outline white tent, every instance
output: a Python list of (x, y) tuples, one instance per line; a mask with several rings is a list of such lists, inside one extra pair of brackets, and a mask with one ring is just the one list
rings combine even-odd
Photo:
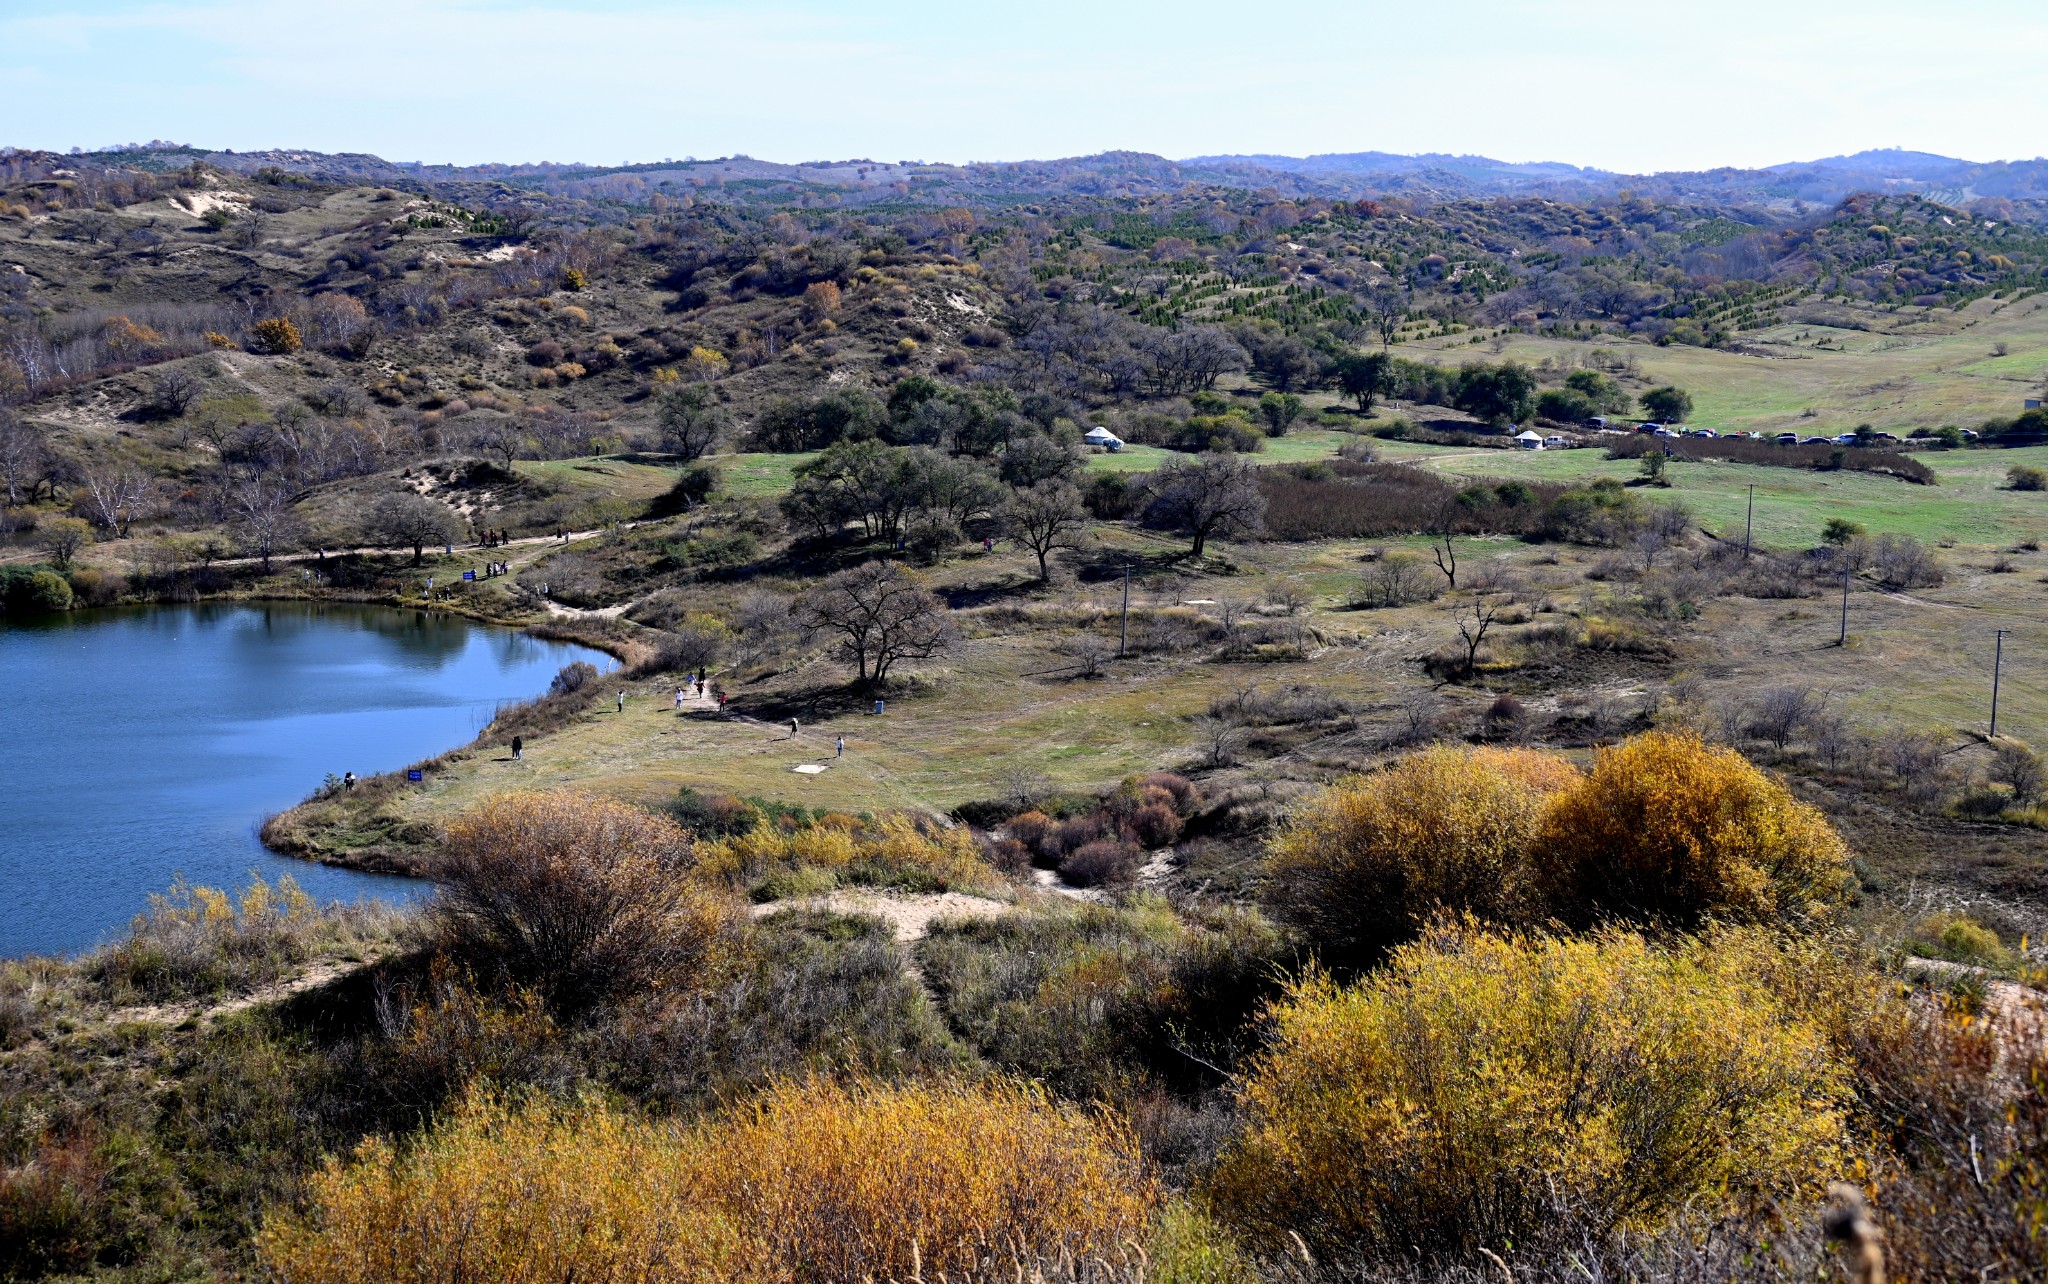
[(1112, 452), (1120, 450), (1125, 443), (1105, 427), (1098, 425), (1090, 428), (1083, 436), (1083, 441), (1090, 446), (1100, 447)]
[(1544, 448), (1544, 437), (1533, 430), (1525, 430), (1515, 436), (1514, 440), (1519, 444), (1520, 448), (1534, 450), (1540, 450)]

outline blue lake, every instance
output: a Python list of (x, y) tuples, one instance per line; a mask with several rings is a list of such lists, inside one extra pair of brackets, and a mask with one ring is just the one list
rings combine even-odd
[(0, 627), (0, 957), (84, 951), (117, 935), (177, 874), (194, 883), (240, 888), (254, 872), (272, 880), (287, 872), (318, 899), (410, 898), (423, 887), (413, 880), (348, 872), (272, 855), (255, 838), (262, 819), (306, 797), (329, 772), (370, 776), (466, 743), (505, 702), (532, 697), (564, 665), (580, 658), (609, 668), (603, 654), (426, 612), (293, 602), (155, 607), (86, 612)]

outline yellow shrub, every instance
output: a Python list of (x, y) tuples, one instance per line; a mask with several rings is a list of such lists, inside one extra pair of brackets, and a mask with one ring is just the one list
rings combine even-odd
[(926, 1279), (961, 1270), (993, 1256), (1056, 1257), (1064, 1249), (1077, 1259), (1111, 1252), (1125, 1238), (1141, 1235), (1154, 1201), (1133, 1136), (1117, 1121), (1056, 1105), (1037, 1087), (1010, 1084), (885, 1086), (811, 1083), (773, 1088), (730, 1119), (698, 1134), (688, 1198), (695, 1205), (724, 1207), (767, 1244), (772, 1261), (802, 1278), (828, 1280), (909, 1278), (920, 1264)]
[(279, 1280), (295, 1284), (545, 1284), (571, 1279), (609, 1284), (661, 1284), (681, 1280), (744, 1280), (773, 1278), (742, 1246), (742, 1235), (715, 1209), (695, 1209), (676, 1199), (686, 1159), (673, 1134), (593, 1106), (560, 1112), (538, 1103), (515, 1109), (483, 1096), (471, 1096), (440, 1129), (402, 1151), (381, 1140), (366, 1141), (349, 1163), (331, 1162), (310, 1182), (307, 1217), (272, 1217), (257, 1241), (260, 1255)]
[(1317, 795), (1270, 845), (1266, 862), (1268, 901), (1276, 916), (1305, 932), (1327, 964), (1350, 967), (1371, 964), (1395, 945), (1414, 937), (1431, 915), (1447, 911), (1501, 921), (1513, 919), (1521, 858), (1549, 796), (1581, 779), (1578, 770), (1561, 757), (1531, 751), (1443, 746), (1422, 751), (1383, 771), (1349, 778)]
[(1465, 933), (1438, 932), (1395, 952), (1388, 966), (1351, 990), (1316, 977), (1297, 985), (1275, 1009), (1275, 1039), (1241, 1089), (1246, 1125), (1212, 1182), (1216, 1207), (1274, 1246), (1292, 1229), (1326, 1252), (1439, 1252), (1528, 1241), (1567, 1208), (1582, 1229), (1653, 1228), (1688, 1201), (1709, 1212), (1737, 1193), (1789, 1194), (1817, 1183), (1839, 1154), (1846, 1079), (1821, 1031), (1785, 1005), (1755, 964), (1756, 940), (1724, 953), (1714, 941), (1657, 951), (1633, 934), (1558, 940)]
[(348, 1163), (332, 1162), (312, 1181), (307, 1214), (272, 1218), (258, 1241), (264, 1262), (288, 1284), (436, 1281), (846, 1281), (957, 1274), (987, 1261), (1113, 1254), (1125, 1240), (1141, 1236), (1156, 1201), (1131, 1134), (1115, 1121), (1054, 1104), (1037, 1088), (1010, 1084), (886, 1086), (809, 1082), (776, 1086), (721, 1121), (688, 1130), (640, 1123), (600, 1106), (515, 1108), (475, 1095), (427, 1139), (402, 1151), (373, 1140)]
[(299, 351), (303, 346), (303, 340), (298, 328), (290, 319), (279, 317), (256, 322), (251, 328), (253, 348), (257, 352), (274, 355), (287, 355)]
[(1691, 929), (1709, 917), (1722, 921), (1805, 923), (1822, 917), (1844, 893), (1850, 877), (1846, 844), (1818, 810), (1795, 799), (1787, 788), (1732, 750), (1710, 746), (1688, 733), (1652, 732), (1598, 753), (1591, 775), (1552, 801), (1528, 858), (1532, 885), (1551, 913), (1564, 922), (1585, 925), (1616, 915)]

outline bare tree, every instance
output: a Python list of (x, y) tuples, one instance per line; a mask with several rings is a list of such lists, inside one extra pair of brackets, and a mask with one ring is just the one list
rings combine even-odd
[(185, 415), (198, 401), (204, 390), (204, 383), (188, 369), (173, 366), (160, 371), (153, 377), (150, 390), (145, 399), (144, 406), (149, 413), (164, 418), (176, 418)]
[(1822, 702), (1816, 698), (1812, 688), (1804, 686), (1788, 686), (1765, 690), (1748, 707), (1748, 719), (1745, 731), (1769, 742), (1782, 752), (1795, 734), (1822, 711)]
[(425, 545), (452, 540), (459, 527), (454, 514), (443, 505), (421, 495), (407, 493), (382, 496), (377, 502), (371, 513), (370, 530), (385, 543), (412, 547), (412, 565), (421, 565)]
[(1364, 300), (1365, 310), (1374, 329), (1382, 340), (1383, 350), (1388, 348), (1405, 320), (1410, 304), (1406, 293), (1393, 284), (1384, 284), (1369, 291)]
[(1095, 634), (1082, 632), (1074, 634), (1064, 639), (1054, 647), (1055, 653), (1073, 661), (1080, 669), (1078, 676), (1085, 678), (1097, 677), (1106, 663), (1117, 655), (1118, 648), (1115, 642)]
[(1427, 572), (1419, 558), (1408, 553), (1388, 553), (1368, 565), (1360, 595), (1362, 604), (1373, 607), (1399, 607), (1434, 596), (1425, 580)]
[(873, 561), (834, 575), (798, 598), (791, 616), (806, 633), (836, 634), (839, 653), (855, 665), (860, 685), (885, 683), (890, 669), (902, 659), (928, 659), (947, 650), (958, 637), (953, 623), (922, 575), (894, 563)]
[(85, 469), (83, 476), (88, 510), (93, 519), (111, 534), (124, 535), (153, 491), (152, 481), (148, 475), (133, 467), (119, 464), (106, 464)]
[(716, 395), (707, 384), (695, 383), (667, 386), (659, 394), (658, 422), (662, 440), (672, 453), (687, 461), (698, 459), (707, 453), (717, 444), (725, 429), (724, 417), (717, 408)]
[(32, 500), (44, 479), (48, 456), (48, 450), (42, 432), (0, 406), (0, 480), (6, 487), (6, 501), (10, 506), (22, 503), (24, 496)]
[(1226, 714), (1202, 714), (1192, 719), (1198, 735), (1205, 749), (1208, 765), (1219, 768), (1231, 765), (1247, 739), (1247, 732), (1240, 721)]
[(795, 626), (791, 620), (790, 600), (778, 594), (758, 590), (750, 594), (739, 603), (732, 622), (741, 643), (741, 654), (750, 662), (759, 662), (781, 651), (794, 635)]
[(1466, 649), (1464, 672), (1471, 673), (1476, 669), (1476, 658), (1488, 632), (1493, 626), (1506, 604), (1487, 600), (1484, 596), (1475, 596), (1454, 617), (1460, 637)]
[(1157, 470), (1145, 483), (1151, 497), (1146, 509), (1146, 521), (1192, 536), (1191, 555), (1201, 557), (1209, 537), (1262, 530), (1267, 505), (1252, 465), (1240, 455), (1213, 453), (1194, 461), (1174, 461)]
[(294, 507), (294, 493), (281, 477), (260, 475), (237, 484), (229, 493), (229, 504), (233, 522), (249, 550), (261, 557), (263, 573), (270, 573), (273, 553), (297, 538), (304, 526)]
[(1050, 480), (1016, 492), (1003, 510), (1004, 525), (1009, 534), (1037, 557), (1040, 582), (1049, 580), (1049, 555), (1056, 549), (1081, 547), (1090, 521), (1079, 492), (1072, 484), (1062, 480)]
[(1466, 514), (1465, 504), (1457, 493), (1446, 493), (1432, 511), (1427, 532), (1432, 538), (1432, 553), (1438, 569), (1445, 575), (1448, 588), (1457, 588), (1457, 560), (1454, 538)]

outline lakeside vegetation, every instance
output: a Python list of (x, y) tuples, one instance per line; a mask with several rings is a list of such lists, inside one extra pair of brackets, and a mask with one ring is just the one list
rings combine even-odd
[[(816, 203), (817, 191), (584, 184), (363, 186), (320, 174), (8, 154), (1, 170), (0, 329), (0, 607), (10, 619), (133, 601), (284, 595), (454, 611), (606, 649), (617, 672), (576, 665), (445, 755), (312, 795), (263, 827), (278, 851), (438, 882), (420, 910), (318, 909), (290, 887), (173, 888), (102, 952), (0, 963), (0, 1279), (1269, 1281), (1853, 1278), (1880, 1241), (1896, 1279), (2029, 1279), (2048, 1242), (2048, 769), (2029, 741), (2048, 737), (2044, 426), (2046, 217), (2029, 201), (1962, 211), (1919, 196), (1858, 196), (1806, 213), (1649, 200), (1341, 200), (1214, 187), (1127, 198), (1058, 190), (987, 204)], [(1650, 417), (1698, 431), (1861, 435), (1860, 444), (1719, 446), (1631, 431)], [(1513, 449), (1523, 424), (1567, 448)]]

